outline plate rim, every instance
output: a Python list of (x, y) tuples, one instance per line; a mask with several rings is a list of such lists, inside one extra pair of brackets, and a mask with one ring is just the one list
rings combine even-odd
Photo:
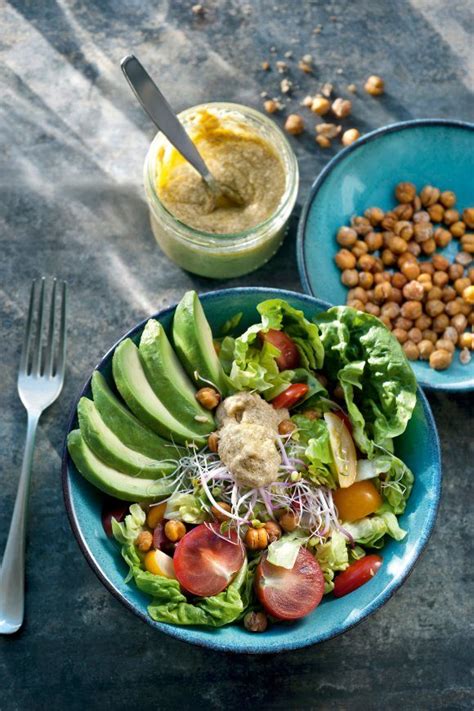
[[(296, 254), (299, 277), (305, 294), (324, 300), (312, 287), (309, 279), (304, 250), (307, 223), (311, 207), (316, 196), (326, 179), (336, 166), (346, 158), (351, 153), (365, 144), (386, 134), (424, 126), (445, 126), (453, 128), (462, 128), (474, 133), (474, 123), (462, 120), (435, 118), (422, 118), (388, 124), (366, 134), (350, 145), (346, 147), (330, 159), (312, 183), (309, 193), (304, 202), (298, 222), (296, 241)], [(470, 379), (465, 383), (447, 383), (443, 385), (434, 385), (416, 374), (417, 380), (422, 387), (434, 391), (456, 392), (463, 393), (474, 390), (474, 379)], [(336, 306), (343, 304), (330, 304)]]
[[(339, 636), (361, 623), (386, 604), (409, 577), (425, 549), (434, 529), (440, 504), (443, 475), (440, 442), (437, 426), (429, 403), (421, 387), (417, 385), (417, 395), (428, 423), (431, 427), (429, 441), (435, 466), (434, 499), (429, 509), (423, 534), (416, 542), (415, 547), (416, 555), (400, 579), (388, 590), (373, 599), (356, 619), (332, 632), (293, 642), (290, 635), (278, 640), (267, 648), (260, 648), (251, 644), (241, 644), (237, 647), (218, 638), (199, 639), (189, 638), (190, 630), (186, 627), (157, 622), (140, 610), (109, 580), (96, 560), (81, 529), (73, 501), (69, 471), (69, 454), (67, 448), (67, 436), (75, 424), (78, 401), (89, 389), (93, 373), (103, 365), (111, 356), (118, 344), (126, 338), (135, 335), (150, 318), (162, 317), (174, 311), (178, 304), (173, 304), (143, 319), (118, 338), (93, 368), (74, 399), (68, 416), (61, 458), (61, 479), (64, 501), (69, 523), (75, 538), (89, 566), (106, 589), (130, 611), (146, 624), (178, 640), (204, 648), (238, 654), (271, 654), (303, 648), (321, 643)], [(332, 307), (329, 303), (317, 297), (305, 293), (269, 287), (252, 287), (248, 286), (222, 289), (198, 293), (199, 297), (214, 298), (237, 292), (267, 293), (271, 292), (279, 296), (302, 298), (312, 304), (316, 303), (326, 308)]]

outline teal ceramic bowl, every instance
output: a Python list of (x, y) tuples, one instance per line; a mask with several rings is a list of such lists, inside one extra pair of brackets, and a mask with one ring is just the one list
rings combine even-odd
[[(402, 584), (411, 571), (427, 542), (434, 525), (440, 496), (441, 474), (439, 443), (433, 416), (425, 397), (419, 388), (416, 409), (405, 433), (397, 440), (396, 451), (412, 469), (415, 475), (415, 483), (406, 511), (401, 518), (401, 524), (409, 533), (401, 543), (390, 541), (383, 550), (384, 565), (371, 581), (348, 596), (338, 599), (326, 598), (311, 615), (294, 624), (275, 624), (263, 634), (252, 634), (237, 624), (218, 629), (173, 626), (154, 622), (147, 614), (147, 605), (150, 599), (131, 584), (125, 584), (126, 567), (114, 542), (106, 537), (101, 524), (101, 507), (103, 495), (78, 474), (65, 448), (63, 459), (63, 485), (66, 505), (73, 531), (86, 558), (101, 581), (125, 606), (153, 627), (183, 641), (223, 651), (254, 653), (270, 653), (299, 648), (326, 640), (344, 632), (381, 607)], [(308, 318), (327, 308), (328, 304), (302, 294), (265, 288), (243, 288), (212, 292), (200, 296), (206, 315), (215, 331), (237, 311), (243, 311), (242, 330), (256, 321), (256, 305), (265, 299), (279, 297), (286, 299), (295, 307), (303, 310)], [(110, 378), (112, 354), (115, 346), (104, 357), (97, 367), (106, 378)], [(68, 429), (76, 427), (76, 405), (81, 395), (90, 395), (90, 377), (74, 405)], [(168, 328), (174, 311), (173, 307), (154, 315)], [(122, 337), (140, 338), (144, 321)]]
[[(433, 119), (412, 121), (391, 125), (368, 134), (342, 151), (331, 160), (315, 181), (300, 218), (298, 233), (298, 266), (304, 290), (333, 304), (345, 304), (347, 289), (340, 283), (340, 272), (333, 260), (339, 248), (335, 239), (338, 227), (349, 223), (352, 214), (362, 214), (367, 207), (378, 206), (386, 210), (394, 206), (393, 189), (398, 182), (411, 181), (420, 189), (427, 183), (455, 191), (460, 208), (474, 206), (474, 172), (472, 162), (474, 151), (474, 124)], [(474, 389), (474, 357), (467, 366), (460, 363), (457, 352), (452, 365), (446, 371), (433, 371), (425, 361), (411, 363), (419, 384), (427, 388), (455, 391), (468, 391)], [(458, 250), (458, 240), (453, 240), (443, 252), (451, 261)]]

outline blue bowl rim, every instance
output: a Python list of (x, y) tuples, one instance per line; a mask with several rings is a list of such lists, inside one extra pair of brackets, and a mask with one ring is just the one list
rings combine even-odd
[[(142, 320), (119, 338), (94, 367), (73, 403), (68, 420), (67, 429), (63, 445), (61, 475), (64, 502), (71, 528), (81, 550), (89, 565), (98, 578), (114, 597), (144, 622), (178, 640), (218, 651), (251, 654), (268, 654), (294, 650), (320, 643), (341, 635), (361, 623), (385, 604), (403, 584), (412, 572), (428, 542), (433, 531), (440, 503), (442, 476), (440, 441), (434, 417), (427, 399), (421, 388), (417, 386), (417, 396), (420, 400), (429, 428), (432, 452), (438, 475), (435, 482), (435, 503), (430, 509), (422, 537), (417, 540), (415, 548), (415, 556), (410, 566), (406, 568), (400, 580), (372, 602), (358, 618), (334, 631), (309, 638), (303, 642), (292, 643), (290, 629), (289, 635), (267, 649), (260, 649), (252, 643), (239, 645), (238, 650), (231, 644), (212, 638), (189, 639), (186, 627), (177, 626), (156, 622), (127, 599), (123, 593), (109, 581), (96, 561), (81, 530), (73, 503), (68, 466), (70, 458), (67, 448), (67, 436), (73, 427), (76, 419), (77, 406), (81, 397), (85, 396), (90, 386), (93, 372), (98, 369), (109, 359), (120, 342), (128, 337), (133, 337), (145, 324), (151, 318), (161, 318), (174, 311), (178, 304), (174, 304)], [(241, 292), (264, 293), (272, 292), (276, 298), (286, 298), (297, 297), (327, 309), (331, 307), (329, 303), (308, 294), (269, 287), (236, 287), (200, 293), (199, 297), (213, 298)], [(258, 637), (248, 637), (253, 640), (258, 641)]]
[[(320, 298), (313, 289), (309, 279), (304, 250), (307, 223), (310, 210), (317, 193), (332, 170), (352, 152), (369, 142), (385, 134), (391, 133), (413, 128), (427, 126), (446, 126), (474, 131), (474, 123), (466, 121), (436, 118), (425, 118), (393, 123), (377, 129), (363, 136), (355, 142), (345, 148), (332, 158), (317, 176), (304, 203), (298, 223), (296, 251), (298, 271), (303, 288), (305, 293), (316, 298)], [(452, 386), (449, 382), (442, 386), (423, 383), (423, 387), (432, 390), (459, 392), (468, 392), (474, 389), (474, 381), (470, 380), (463, 386), (456, 385)]]

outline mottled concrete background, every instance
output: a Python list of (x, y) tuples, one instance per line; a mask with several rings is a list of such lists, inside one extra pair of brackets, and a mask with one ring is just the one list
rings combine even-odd
[[(151, 69), (176, 109), (207, 100), (233, 100), (261, 107), (260, 91), (276, 95), (280, 76), (260, 71), (260, 61), (292, 51), (296, 59), (308, 52), (314, 55), (317, 75), (311, 79), (294, 70), (292, 78), (313, 93), (326, 80), (342, 88), (375, 72), (387, 80), (387, 94), (379, 100), (360, 94), (354, 98), (354, 122), (363, 132), (396, 120), (428, 116), (473, 119), (472, 4), (465, 0), (263, 1), (209, 0), (204, 18), (191, 13), (192, 1), (117, 0), (108, 2), (2, 0), (0, 4), (1, 102), (0, 293), (0, 477), (0, 547), (3, 551), (22, 455), (25, 415), (16, 393), (17, 364), (30, 280), (42, 274), (66, 278), (70, 286), (68, 374), (63, 396), (42, 418), (36, 452), (31, 507), (26, 625), (15, 637), (0, 639), (0, 708), (4, 711), (19, 709), (250, 709), (472, 709), (472, 564), (473, 436), (472, 397), (429, 395), (440, 429), (444, 460), (443, 498), (437, 528), (427, 551), (405, 586), (384, 609), (342, 638), (298, 652), (258, 658), (227, 656), (191, 647), (153, 631), (116, 602), (91, 572), (70, 531), (60, 491), (60, 456), (67, 415), (75, 392), (99, 357), (131, 324), (180, 297), (185, 289), (209, 290), (221, 284), (191, 277), (167, 261), (156, 246), (150, 232), (140, 183), (143, 157), (154, 130), (129, 93), (119, 69), (119, 58), (133, 49)], [(293, 238), (264, 270), (228, 285), (257, 283), (299, 289)], [(301, 200), (331, 153), (318, 150), (310, 134), (293, 142), (302, 170)], [(311, 32), (320, 23), (320, 35)]]

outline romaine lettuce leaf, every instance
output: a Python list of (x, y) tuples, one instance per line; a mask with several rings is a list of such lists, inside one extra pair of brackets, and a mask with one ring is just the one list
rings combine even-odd
[(343, 388), (348, 411), (354, 428), (354, 439), (363, 452), (372, 454), (374, 444), (384, 445), (387, 439), (403, 434), (416, 403), (416, 382), (415, 377), (401, 346), (386, 327), (374, 316), (346, 307), (334, 307), (314, 318), (319, 327), (325, 352), (325, 372), (334, 380), (338, 380)]
[(319, 563), (325, 579), (325, 595), (334, 589), (334, 572), (345, 570), (349, 564), (348, 539), (340, 532), (334, 529), (330, 539), (316, 548), (316, 558)]

